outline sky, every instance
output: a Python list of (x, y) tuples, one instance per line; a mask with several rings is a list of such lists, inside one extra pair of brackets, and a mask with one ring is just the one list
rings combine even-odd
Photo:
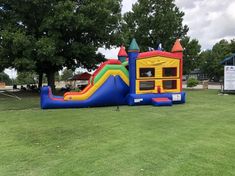
[[(198, 39), (203, 49), (210, 49), (214, 44), (222, 39), (226, 39), (231, 40), (229, 39), (235, 38), (235, 11), (234, 13), (235, 5), (235, 0), (176, 0), (175, 3), (181, 10), (185, 12), (184, 21), (183, 23), (189, 26), (189, 30), (188, 35), (192, 38)], [(100, 47), (99, 52), (103, 53), (107, 58), (117, 58), (117, 54), (120, 48), (114, 48), (110, 50), (106, 50)], [(132, 7), (132, 4), (138, 0), (123, 0), (123, 4), (122, 13), (130, 11)], [(16, 75), (15, 71), (5, 70), (11, 77), (15, 77)]]

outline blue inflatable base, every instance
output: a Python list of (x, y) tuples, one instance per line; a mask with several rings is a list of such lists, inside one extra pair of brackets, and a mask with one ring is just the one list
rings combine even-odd
[(185, 103), (185, 99), (186, 95), (185, 92), (181, 92), (179, 93), (172, 93), (154, 94), (129, 94), (127, 98), (128, 102), (128, 105), (134, 106), (135, 105), (148, 105), (152, 104), (152, 99), (155, 98), (167, 98), (172, 101), (173, 104), (181, 104)]
[(154, 94), (129, 94), (129, 86), (122, 80), (120, 76), (110, 76), (100, 88), (92, 95), (86, 100), (76, 101), (70, 101), (72, 100), (65, 101), (62, 96), (54, 96), (51, 92), (50, 87), (46, 86), (41, 89), (41, 108), (44, 109), (68, 108), (74, 108), (97, 107), (106, 106), (125, 105), (153, 105), (162, 106), (168, 104), (165, 102), (152, 102), (152, 98), (168, 98), (174, 104), (180, 104), (185, 103), (185, 92), (176, 93)]
[(62, 96), (56, 96), (52, 95), (50, 88), (50, 87), (46, 86), (41, 88), (41, 108), (44, 109), (68, 108), (76, 108), (95, 107), (106, 106), (119, 105), (123, 105), (127, 104), (126, 101), (127, 103), (126, 97), (129, 92), (129, 86), (122, 80), (120, 76), (110, 76), (100, 88), (91, 96), (88, 99), (79, 101), (70, 101), (72, 100), (65, 101)]

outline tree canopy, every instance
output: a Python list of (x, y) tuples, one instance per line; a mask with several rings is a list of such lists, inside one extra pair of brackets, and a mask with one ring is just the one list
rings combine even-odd
[(119, 35), (119, 25), (121, 17), (121, 0), (70, 0), (33, 0), (29, 1), (21, 0), (13, 1), (5, 0), (1, 0), (0, 5), (0, 61), (1, 69), (8, 67), (13, 67), (20, 71), (34, 70), (39, 74), (46, 73), (50, 85), (53, 85), (54, 79), (54, 73), (61, 69), (63, 66), (74, 69), (76, 67), (94, 68), (96, 64), (104, 60), (104, 56), (97, 52), (98, 47), (108, 47), (117, 43), (117, 35)]
[(64, 69), (61, 76), (61, 80), (64, 81), (68, 81), (68, 79), (73, 77), (73, 73), (75, 73), (70, 69), (66, 69), (68, 68)]
[(166, 50), (170, 50), (173, 44), (177, 38), (182, 38), (187, 34), (188, 30), (187, 25), (183, 25), (183, 20), (184, 12), (180, 11), (178, 7), (175, 5), (174, 0), (138, 0), (132, 7), (132, 11), (128, 12), (124, 14), (123, 25), (122, 30), (124, 34), (123, 40), (128, 41), (133, 37), (136, 38), (141, 49), (142, 50), (146, 50), (150, 47), (155, 48), (159, 46), (157, 45), (161, 42)]
[(10, 78), (6, 73), (2, 72), (0, 72), (0, 82), (3, 82), (7, 85), (11, 85), (12, 84), (12, 80)]
[(18, 72), (17, 74), (16, 81), (15, 79), (16, 84), (22, 85), (35, 84), (36, 84), (37, 80), (37, 75), (35, 73), (31, 72)]
[(184, 46), (184, 49), (183, 54), (184, 52), (183, 59), (183, 66), (184, 66), (183, 70), (183, 74), (188, 74), (196, 68), (198, 68), (200, 64), (200, 60), (199, 55), (200, 55), (201, 47), (198, 41), (199, 40), (194, 39), (190, 39), (190, 37), (186, 36), (181, 41), (182, 46)]
[(184, 50), (184, 74), (188, 74), (194, 69), (198, 67), (211, 78), (214, 77), (219, 78), (223, 73), (223, 67), (218, 63), (231, 53), (235, 53), (235, 40), (230, 41), (222, 40), (214, 45), (212, 49), (201, 52), (201, 47), (198, 41), (187, 36), (188, 26), (183, 24), (183, 20), (184, 12), (177, 7), (174, 0), (138, 0), (132, 7), (132, 11), (125, 13), (122, 19), (121, 10), (121, 0), (29, 0), (31, 1), (21, 0), (14, 1), (6, 0), (0, 0), (0, 72), (9, 67), (14, 68), (20, 73), (29, 72), (38, 74), (39, 86), (42, 84), (43, 75), (47, 75), (48, 84), (54, 87), (55, 74), (64, 67), (73, 70), (78, 67), (90, 69), (94, 69), (97, 64), (105, 60), (102, 54), (97, 52), (99, 47), (104, 47), (109, 48), (122, 42), (128, 45), (131, 39), (135, 36), (142, 51), (146, 51), (150, 47), (156, 49), (161, 42), (164, 50), (170, 51), (176, 39), (180, 37)]
[(230, 42), (226, 40), (221, 40), (213, 46), (214, 47), (210, 50), (203, 51), (200, 55), (201, 64), (200, 65), (201, 69), (203, 72), (203, 73), (207, 74), (209, 78), (214, 80), (217, 81), (219, 80), (222, 75), (223, 77), (223, 67), (220, 63), (225, 57), (229, 56), (233, 52), (232, 48), (234, 47), (233, 45), (233, 41)]

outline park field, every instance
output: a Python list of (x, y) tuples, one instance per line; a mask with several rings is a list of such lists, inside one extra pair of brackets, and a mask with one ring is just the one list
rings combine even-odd
[(115, 111), (117, 107), (111, 107), (76, 109), (41, 110), (39, 106), (39, 99), (37, 95), (20, 95), (22, 100), (0, 96), (0, 176), (230, 176), (235, 175), (235, 95), (219, 96), (216, 90), (187, 90), (187, 103), (183, 105), (175, 105), (171, 107), (164, 107), (142, 106), (137, 107), (121, 106), (119, 111)]

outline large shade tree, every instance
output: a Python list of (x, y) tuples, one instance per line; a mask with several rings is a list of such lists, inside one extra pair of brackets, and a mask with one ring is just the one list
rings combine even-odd
[(0, 61), (1, 69), (8, 67), (13, 67), (20, 71), (35, 70), (39, 75), (40, 81), (44, 72), (47, 76), (49, 85), (54, 86), (54, 74), (64, 66), (68, 68), (83, 67), (90, 69), (94, 68), (96, 64), (104, 60), (104, 56), (96, 51), (100, 47), (109, 47), (118, 43), (119, 25), (121, 17), (121, 0), (33, 0), (28, 1), (22, 0), (12, 1), (8, 0), (0, 0)]
[(132, 7), (132, 11), (125, 13), (124, 16), (122, 28), (124, 35), (123, 39), (126, 41), (130, 40), (130, 38), (135, 37), (137, 40), (139, 45), (142, 50), (146, 50), (150, 47), (155, 48), (157, 47), (159, 43), (162, 43), (164, 48), (169, 51), (177, 38), (182, 38), (187, 34), (188, 30), (187, 25), (183, 25), (183, 19), (184, 13), (175, 5), (174, 0), (138, 0)]

